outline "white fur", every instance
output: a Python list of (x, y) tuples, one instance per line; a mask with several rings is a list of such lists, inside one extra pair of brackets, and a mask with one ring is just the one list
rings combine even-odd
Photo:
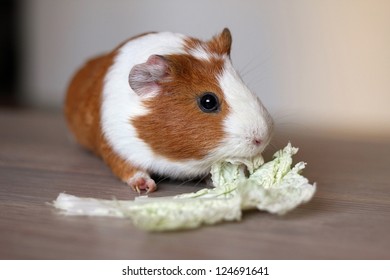
[[(223, 73), (219, 78), (219, 82), (231, 110), (230, 114), (224, 122), (225, 131), (228, 136), (223, 145), (212, 151), (208, 157), (202, 160), (171, 161), (153, 153), (149, 146), (138, 137), (134, 127), (130, 123), (131, 119), (148, 113), (147, 109), (141, 104), (141, 99), (130, 87), (128, 83), (128, 76), (131, 69), (134, 65), (145, 62), (149, 56), (154, 54), (161, 55), (185, 53), (184, 42), (185, 37), (179, 34), (169, 33), (156, 33), (147, 35), (128, 42), (120, 50), (114, 62), (105, 78), (105, 84), (103, 90), (103, 100), (101, 112), (103, 133), (116, 153), (133, 165), (148, 171), (178, 178), (198, 176), (207, 174), (212, 163), (223, 158), (234, 157), (247, 157), (253, 156), (264, 148), (264, 145), (256, 148), (246, 145), (254, 136), (265, 138), (264, 141), (268, 141), (268, 137), (272, 124), (271, 118), (256, 96), (247, 89), (234, 69), (229, 59), (225, 56), (225, 65)], [(208, 54), (200, 45), (198, 49), (192, 50), (191, 54), (200, 59), (209, 60), (214, 54)]]
[(225, 59), (227, 55), (221, 56), (217, 54), (208, 52), (202, 45), (199, 45), (195, 48), (190, 50), (189, 53), (191, 55), (196, 58), (200, 60), (210, 61), (213, 58), (220, 58)]
[[(249, 90), (243, 82), (241, 78), (233, 67), (231, 60), (225, 60), (224, 70), (219, 79), (220, 86), (225, 95), (226, 101), (230, 108), (230, 113), (224, 122), (224, 126), (227, 137), (221, 147), (214, 153), (226, 157), (252, 157), (262, 152), (269, 141), (272, 131), (273, 123), (270, 115), (256, 95)], [(259, 146), (252, 145), (252, 142), (255, 138), (260, 139), (263, 143)]]
[(209, 61), (211, 57), (211, 54), (206, 51), (201, 45), (198, 45), (196, 48), (192, 49), (189, 51), (190, 55), (191, 55), (200, 60), (204, 60)]

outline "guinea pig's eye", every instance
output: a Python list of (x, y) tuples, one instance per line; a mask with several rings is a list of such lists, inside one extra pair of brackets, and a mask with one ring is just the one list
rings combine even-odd
[(220, 106), (218, 98), (214, 93), (210, 92), (206, 92), (204, 93), (198, 97), (198, 105), (201, 110), (206, 113), (214, 113), (219, 112)]

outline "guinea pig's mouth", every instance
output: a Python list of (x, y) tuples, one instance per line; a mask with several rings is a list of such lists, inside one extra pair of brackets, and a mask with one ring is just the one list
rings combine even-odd
[(243, 145), (236, 145), (236, 146), (221, 153), (213, 158), (214, 158), (213, 162), (227, 161), (232, 162), (246, 162), (251, 161), (255, 158), (262, 157), (262, 152), (264, 151), (265, 147), (258, 147), (254, 148), (250, 147), (246, 147)]
[(250, 158), (246, 157), (247, 158), (229, 158), (224, 161), (237, 166), (238, 166), (242, 173), (243, 174), (248, 178), (251, 174), (261, 166), (264, 164), (264, 160), (261, 154), (258, 155)]

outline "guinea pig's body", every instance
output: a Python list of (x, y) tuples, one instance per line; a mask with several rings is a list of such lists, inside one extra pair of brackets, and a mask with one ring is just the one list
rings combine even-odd
[(252, 157), (259, 154), (269, 142), (272, 129), (272, 119), (257, 97), (245, 86), (230, 62), (231, 34), (226, 28), (222, 33), (206, 42), (179, 34), (165, 32), (143, 34), (129, 40), (111, 52), (87, 62), (76, 74), (69, 86), (66, 99), (65, 110), (68, 125), (79, 143), (101, 156), (117, 176), (136, 190), (154, 191), (157, 186), (149, 174), (157, 174), (173, 178), (188, 178), (206, 175), (214, 162), (227, 158)]

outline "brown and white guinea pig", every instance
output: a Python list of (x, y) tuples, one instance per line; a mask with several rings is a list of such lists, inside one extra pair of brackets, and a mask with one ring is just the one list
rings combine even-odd
[(155, 174), (178, 179), (201, 177), (209, 173), (212, 164), (227, 158), (250, 158), (262, 152), (270, 140), (273, 124), (271, 117), (256, 95), (247, 88), (233, 66), (230, 57), (232, 39), (229, 29), (224, 29), (222, 33), (207, 41), (167, 32), (143, 34), (132, 38), (107, 54), (88, 61), (75, 75), (69, 86), (66, 98), (65, 112), (68, 125), (79, 143), (102, 157), (116, 175), (138, 192), (143, 189), (149, 192), (156, 190), (156, 184), (149, 174)]

